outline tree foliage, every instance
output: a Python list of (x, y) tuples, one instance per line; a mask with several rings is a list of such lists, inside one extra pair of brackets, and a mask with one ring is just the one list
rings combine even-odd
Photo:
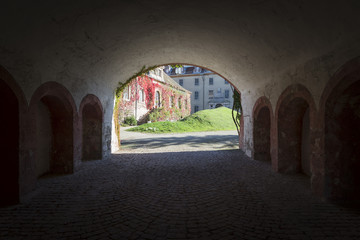
[(243, 113), (243, 111), (241, 101), (241, 96), (239, 92), (233, 87), (232, 86), (233, 96), (233, 102), (232, 113), (232, 117), (237, 129), (238, 134), (240, 135), (241, 125), (241, 116)]

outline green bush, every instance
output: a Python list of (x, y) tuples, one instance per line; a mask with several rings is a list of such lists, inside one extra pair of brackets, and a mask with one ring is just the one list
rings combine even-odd
[(155, 108), (157, 109), (153, 109), (153, 110), (149, 115), (149, 120), (152, 122), (162, 121), (166, 119), (166, 118), (170, 116), (170, 114), (163, 108)]
[(124, 122), (126, 124), (131, 126), (135, 126), (137, 125), (137, 121), (134, 116), (127, 116), (129, 117), (125, 117)]

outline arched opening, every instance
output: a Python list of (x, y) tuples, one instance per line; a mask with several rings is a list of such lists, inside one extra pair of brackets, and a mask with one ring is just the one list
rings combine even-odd
[(270, 112), (269, 108), (267, 106), (263, 106), (259, 111), (256, 117), (255, 115), (254, 118), (253, 135), (254, 147), (254, 159), (259, 160), (265, 161), (269, 161), (271, 160), (270, 149), (270, 129), (271, 125)]
[(360, 79), (346, 88), (340, 83), (332, 92), (326, 102), (325, 109), (325, 160), (328, 184), (330, 185), (332, 190), (331, 197), (336, 200), (356, 201), (360, 201)]
[(103, 119), (102, 108), (100, 102), (96, 96), (92, 95), (87, 95), (83, 100), (80, 107), (82, 122), (82, 160), (95, 160), (102, 159), (102, 129)]
[(310, 128), (309, 105), (303, 98), (297, 97), (288, 102), (283, 101), (279, 107), (278, 116), (278, 169), (280, 172), (291, 173), (296, 173), (301, 172), (311, 176), (310, 165)]
[[(181, 130), (185, 128), (175, 127), (170, 127), (173, 123), (179, 121), (200, 110), (214, 109), (217, 103), (217, 108), (226, 108), (230, 112), (229, 117), (233, 124), (233, 119), (231, 113), (231, 109), (234, 101), (231, 93), (235, 88), (230, 82), (214, 71), (194, 65), (180, 64), (170, 64), (164, 65), (158, 65), (154, 68), (162, 69), (159, 71), (151, 67), (141, 71), (133, 78), (118, 87), (116, 91), (114, 114), (114, 130), (112, 137), (112, 149), (115, 151), (119, 150), (120, 145), (126, 149), (125, 134), (122, 135), (122, 139), (120, 141), (120, 129), (131, 127), (125, 120), (124, 116), (136, 116), (140, 119), (137, 122), (138, 125), (146, 125), (143, 132), (147, 131), (152, 133), (159, 130), (159, 126), (156, 122), (170, 122), (165, 130), (168, 134), (168, 129)], [(236, 139), (240, 149), (243, 145), (243, 115), (238, 122), (241, 127)], [(147, 110), (138, 109), (142, 107), (140, 98), (145, 94), (145, 103), (143, 108), (147, 107)], [(136, 90), (129, 98), (126, 92), (127, 87)], [(141, 89), (145, 89), (144, 93), (135, 94)], [(229, 131), (236, 130), (235, 124), (233, 129), (228, 128)], [(174, 65), (183, 67), (180, 68), (174, 68)], [(161, 127), (159, 133), (163, 133)], [(207, 131), (205, 130), (200, 130), (195, 132)], [(214, 102), (213, 106), (208, 103)], [(217, 116), (217, 120), (222, 118)], [(213, 93), (216, 88), (216, 94)], [(152, 126), (146, 124), (153, 124)], [(125, 100), (130, 99), (130, 101)]]
[(30, 103), (30, 114), (32, 119), (34, 119), (33, 124), (34, 131), (35, 165), (36, 170), (35, 173), (37, 178), (47, 173), (62, 174), (72, 173), (75, 165), (79, 163), (74, 161), (79, 158), (79, 153), (76, 149), (80, 149), (77, 122), (76, 108), (71, 95), (65, 87), (55, 82), (47, 82), (39, 87), (35, 92)]
[(2, 112), (0, 119), (0, 124), (1, 142), (0, 146), (2, 157), (1, 156), (0, 179), (0, 206), (15, 204), (19, 201), (19, 105), (17, 97), (8, 85), (4, 81), (0, 79), (0, 108)]
[(53, 96), (45, 96), (38, 102), (37, 121), (37, 160), (36, 164), (37, 168), (37, 176), (39, 177), (44, 174), (49, 173), (57, 173), (62, 174), (67, 173), (71, 173), (73, 169), (73, 113), (66, 108), (64, 103), (57, 97)]

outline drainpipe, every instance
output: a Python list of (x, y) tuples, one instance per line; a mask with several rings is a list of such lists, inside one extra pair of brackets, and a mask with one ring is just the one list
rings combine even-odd
[(200, 74), (202, 78), (203, 82), (203, 95), (202, 93), (203, 97), (203, 110), (205, 110), (205, 79), (204, 74)]
[(135, 82), (136, 80), (135, 85), (135, 118), (137, 121), (137, 117), (138, 103), (138, 89), (137, 78), (135, 78)]

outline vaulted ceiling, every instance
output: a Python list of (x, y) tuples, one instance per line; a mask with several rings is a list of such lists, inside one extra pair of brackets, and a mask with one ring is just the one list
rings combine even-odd
[(338, 1), (283, 0), (199, 1), (132, 0), (112, 1), (79, 0), (75, 1), (33, 1), (3, 1), (0, 12), (0, 65), (4, 66), (18, 81), (28, 99), (40, 84), (47, 81), (57, 81), (69, 89), (78, 104), (86, 93), (93, 93), (99, 96), (105, 104), (111, 105), (111, 93), (119, 81), (123, 82), (144, 66), (171, 63), (186, 63), (199, 65), (214, 70), (229, 80), (252, 101), (262, 95), (267, 95), (273, 102), (289, 83), (301, 82), (318, 98), (329, 77), (346, 61), (359, 55), (360, 25), (360, 2), (356, 0)]

